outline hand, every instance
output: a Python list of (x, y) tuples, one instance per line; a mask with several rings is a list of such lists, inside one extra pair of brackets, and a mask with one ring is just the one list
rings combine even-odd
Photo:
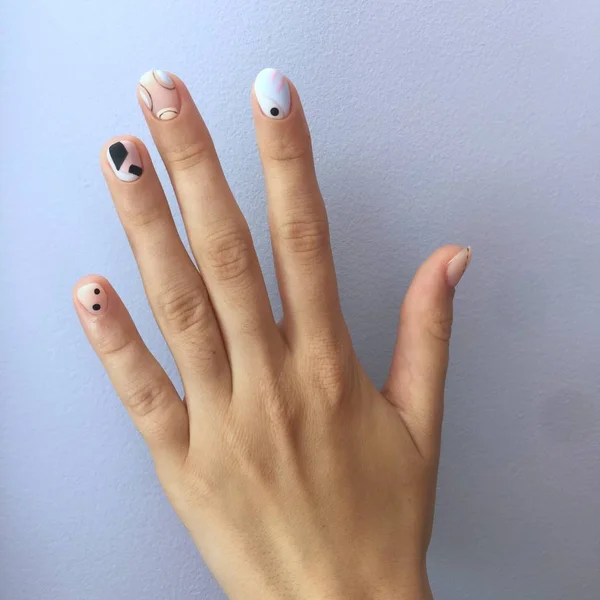
[(279, 71), (265, 70), (258, 76), (251, 96), (257, 137), (265, 177), (270, 228), (284, 317), (279, 325), (274, 319), (249, 230), (223, 175), (210, 135), (183, 82), (159, 70), (144, 76), (138, 89), (140, 104), (175, 191), (197, 268), (181, 241), (146, 147), (137, 139), (125, 136), (110, 142), (101, 154), (102, 169), (135, 256), (153, 313), (176, 361), (185, 388), (184, 402), (141, 339), (122, 301), (105, 278), (88, 275), (75, 286), (74, 303), (83, 327), (129, 413), (147, 443), (167, 495), (220, 584), (231, 599), (431, 599), (426, 570), (426, 553), (431, 535), (454, 288), (468, 265), (471, 250), (449, 245), (438, 250), (419, 268), (405, 299), (389, 378), (382, 392), (368, 379), (357, 358), (340, 308), (326, 213), (314, 170), (309, 132), (297, 90)]

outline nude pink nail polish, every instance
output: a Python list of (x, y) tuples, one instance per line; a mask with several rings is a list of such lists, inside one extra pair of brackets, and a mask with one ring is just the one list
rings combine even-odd
[(142, 162), (137, 148), (134, 142), (127, 140), (124, 140), (113, 143), (107, 150), (107, 159), (114, 173), (121, 181), (128, 182), (136, 181), (143, 173)]
[(102, 286), (97, 283), (88, 283), (79, 288), (76, 295), (79, 301), (89, 313), (96, 315), (104, 313), (107, 308), (107, 295)]
[(161, 70), (153, 70), (147, 72), (141, 77), (138, 88), (139, 94), (144, 103), (154, 116), (160, 120), (170, 120), (175, 118), (179, 114), (180, 108), (180, 99), (174, 82), (170, 75), (166, 72)]
[(451, 287), (456, 287), (462, 278), (470, 263), (472, 255), (471, 247), (466, 247), (461, 250), (452, 260), (450, 260), (447, 266), (447, 278), (448, 282)]

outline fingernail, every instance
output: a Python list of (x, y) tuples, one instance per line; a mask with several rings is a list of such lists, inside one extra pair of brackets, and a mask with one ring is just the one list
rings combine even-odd
[(254, 88), (256, 96), (263, 114), (274, 119), (283, 119), (289, 114), (291, 101), (289, 85), (284, 75), (276, 69), (270, 68), (266, 68), (261, 71), (255, 79)]
[(447, 266), (447, 277), (449, 285), (453, 287), (456, 287), (462, 278), (470, 263), (472, 255), (471, 247), (466, 247), (461, 250), (452, 260), (450, 260)]
[(123, 140), (115, 143), (110, 146), (107, 151), (107, 159), (114, 173), (121, 181), (132, 182), (138, 179), (143, 174), (142, 162), (137, 147), (134, 142), (127, 140)]
[(77, 298), (87, 311), (96, 315), (105, 312), (107, 305), (107, 297), (106, 293), (100, 284), (96, 283), (89, 283), (91, 284), (86, 284), (79, 288), (77, 292)]
[(143, 101), (151, 112), (160, 120), (170, 120), (174, 118), (179, 114), (180, 108), (180, 99), (174, 81), (167, 72), (160, 70), (152, 70), (144, 74), (141, 78), (139, 84), (139, 94)]

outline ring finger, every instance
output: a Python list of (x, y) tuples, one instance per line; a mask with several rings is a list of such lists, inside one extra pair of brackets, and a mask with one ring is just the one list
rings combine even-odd
[(161, 185), (155, 172), (147, 150), (139, 140), (130, 137), (111, 140), (102, 154), (102, 168), (118, 213), (134, 253), (152, 310), (178, 366), (187, 392), (197, 386), (202, 396), (219, 394), (230, 380), (228, 361), (216, 318), (201, 277), (180, 239)]

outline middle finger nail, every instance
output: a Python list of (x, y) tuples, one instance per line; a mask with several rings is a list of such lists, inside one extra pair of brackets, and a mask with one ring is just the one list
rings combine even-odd
[(166, 72), (161, 70), (152, 70), (144, 74), (141, 78), (139, 84), (139, 94), (143, 101), (151, 112), (160, 120), (170, 120), (174, 118), (179, 114), (180, 108), (180, 99), (174, 82), (170, 75)]

